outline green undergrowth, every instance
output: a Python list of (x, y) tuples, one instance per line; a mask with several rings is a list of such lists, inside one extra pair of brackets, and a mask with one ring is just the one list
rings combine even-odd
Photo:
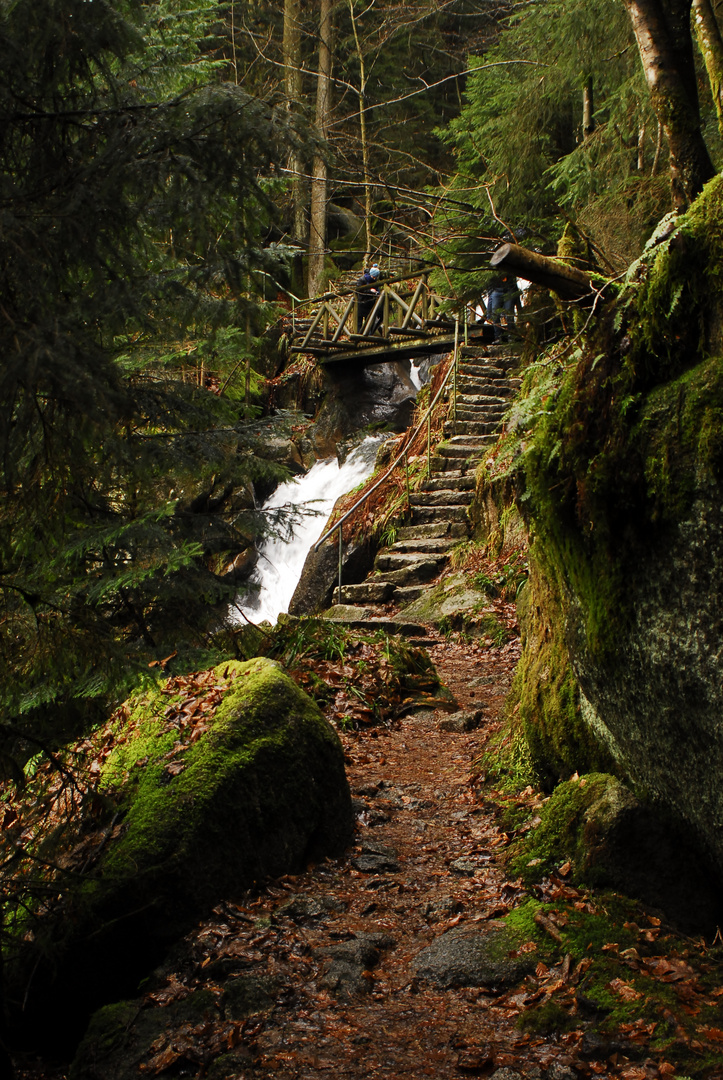
[(262, 654), (276, 660), (317, 704), (331, 723), (344, 730), (378, 724), (388, 724), (414, 706), (450, 704), (453, 696), (441, 683), (427, 650), (410, 645), (402, 635), (391, 635), (382, 630), (363, 632), (323, 618), (281, 616), (276, 627), (261, 635), (252, 627), (242, 633), (242, 648), (252, 647)]

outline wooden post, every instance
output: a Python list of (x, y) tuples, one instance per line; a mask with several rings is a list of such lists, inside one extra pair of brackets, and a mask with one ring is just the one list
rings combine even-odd
[(341, 523), (338, 530), (339, 559), (338, 560), (338, 604), (342, 604), (342, 560), (343, 538), (343, 531)]
[(406, 485), (407, 509), (409, 509), (411, 504), (410, 497), (409, 465), (409, 457), (408, 450), (405, 454)]
[(564, 300), (574, 300), (593, 299), (594, 289), (588, 276), (581, 271), (565, 263), (551, 259), (515, 244), (504, 244), (494, 252), (490, 260), (491, 266), (538, 284), (555, 292)]
[(455, 317), (455, 332), (453, 362), (453, 427), (454, 433), (456, 436), (457, 406), (457, 384), (458, 362), (459, 321), (458, 317)]
[(383, 312), (382, 332), (384, 338), (388, 338), (389, 326), (389, 292), (385, 287), (384, 291)]
[(427, 417), (427, 478), (431, 479), (431, 410)]

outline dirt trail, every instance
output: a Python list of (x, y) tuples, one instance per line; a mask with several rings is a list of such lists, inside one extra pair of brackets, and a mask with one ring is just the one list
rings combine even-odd
[[(346, 1077), (446, 1077), (487, 1074), (507, 1065), (533, 1078), (555, 1061), (561, 1069), (569, 1059), (562, 1035), (551, 1044), (523, 1035), (514, 1027), (520, 1004), (479, 989), (436, 989), (413, 974), (412, 959), (430, 942), (455, 925), (487, 921), (507, 912), (518, 892), (495, 861), (495, 852), (506, 840), (490, 813), (479, 804), (470, 783), (470, 769), (494, 729), (518, 658), (519, 642), (489, 649), (441, 640), (429, 650), (440, 674), (462, 706), (483, 710), (482, 726), (468, 734), (439, 730), (445, 714), (428, 711), (405, 717), (390, 730), (373, 729), (343, 736), (352, 791), (357, 801), (358, 823), (355, 846), (342, 857), (277, 881), (247, 905), (225, 905), (194, 937), (183, 969), (152, 997), (161, 1006), (186, 986), (214, 988), (221, 972), (274, 979), (275, 1006), (268, 1014), (247, 1019), (236, 1050), (237, 1075), (251, 1075), (293, 1080), (329, 1074)], [(170, 1055), (148, 1060), (145, 1074), (158, 1075)]]
[[(440, 675), (463, 709), (481, 711), (481, 726), (470, 732), (453, 731), (446, 713), (424, 709), (385, 728), (366, 727), (342, 737), (358, 817), (354, 844), (342, 857), (310, 866), (305, 873), (274, 880), (260, 894), (223, 903), (173, 951), (166, 964), (150, 979), (143, 999), (130, 1004), (121, 1038), (98, 1037), (78, 1076), (95, 1080), (125, 1080), (132, 1077), (197, 1077), (209, 1080), (313, 1080), (316, 1076), (450, 1079), (474, 1075), (503, 1080), (573, 1080), (594, 1075), (633, 1080), (663, 1080), (678, 1071), (649, 1045), (660, 1013), (677, 1045), (699, 1058), (723, 1041), (723, 1028), (717, 1022), (723, 988), (703, 990), (698, 978), (715, 979), (703, 941), (696, 950), (676, 938), (674, 960), (661, 956), (661, 919), (651, 917), (647, 927), (624, 923), (639, 945), (617, 956), (617, 940), (603, 937), (598, 949), (618, 965), (610, 976), (609, 993), (644, 1005), (648, 992), (665, 993), (653, 1019), (641, 1013), (619, 1027), (625, 1039), (600, 1040), (578, 1009), (594, 1007), (582, 994), (591, 953), (576, 963), (561, 950), (545, 966), (533, 940), (506, 956), (522, 954), (528, 973), (506, 989), (457, 987), (441, 989), (415, 973), (415, 957), (454, 927), (466, 933), (501, 927), (500, 919), (527, 895), (506, 877), (501, 856), (509, 841), (495, 804), (484, 799), (471, 774), (499, 720), (519, 654), (518, 638), (499, 648), (438, 638), (429, 651)], [(552, 1000), (565, 1020), (551, 1035), (523, 1033), (517, 1025), (521, 1013)], [(589, 898), (553, 874), (545, 889), (556, 904), (567, 900), (573, 913), (596, 912)], [(20, 1080), (62, 1080), (68, 1072), (28, 1061), (19, 1072)], [(552, 909), (542, 928), (560, 941), (566, 917)], [(644, 966), (649, 981), (641, 992), (628, 982)], [(540, 805), (531, 788), (524, 795), (528, 810)], [(704, 1073), (720, 1080), (716, 1056)]]

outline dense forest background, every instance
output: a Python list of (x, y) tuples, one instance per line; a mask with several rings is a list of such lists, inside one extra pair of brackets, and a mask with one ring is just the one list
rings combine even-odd
[(624, 271), (667, 210), (686, 206), (720, 164), (721, 38), (712, 1), (562, 0), (377, 0), (181, 4), (175, 0), (18, 0), (0, 5), (0, 335), (2, 343), (0, 434), (2, 476), (0, 702), (5, 774), (17, 776), (21, 758), (84, 728), (171, 654), (179, 672), (229, 654), (223, 614), (237, 587), (227, 568), (263, 531), (285, 527), (256, 509), (251, 484), (272, 486), (283, 472), (265, 450), (271, 437), (300, 417), (268, 410), (263, 381), (283, 363), (282, 316), (292, 303), (376, 259), (387, 270), (433, 268), (440, 288), (458, 304), (484, 291), (489, 253), (509, 235), (549, 255), (571, 229), (588, 265), (610, 276)]

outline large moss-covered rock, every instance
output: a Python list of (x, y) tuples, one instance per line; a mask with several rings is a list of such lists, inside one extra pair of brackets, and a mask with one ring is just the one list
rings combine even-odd
[[(561, 658), (550, 674), (571, 702), (577, 697), (583, 729), (654, 806), (662, 806), (697, 836), (719, 873), (723, 871), (723, 740), (720, 733), (723, 708), (723, 354), (721, 338), (723, 299), (723, 178), (717, 177), (685, 216), (655, 238), (639, 264), (632, 268), (619, 298), (604, 311), (583, 346), (560, 363), (541, 365), (528, 374), (525, 399), (516, 410), (505, 449), (495, 465), (515, 477), (517, 498), (533, 537), (532, 558), (546, 575), (550, 603), (544, 613), (553, 639), (548, 652)], [(520, 700), (538, 695), (548, 664), (534, 665), (529, 653)], [(549, 743), (549, 712), (540, 697), (538, 735)], [(561, 677), (567, 659), (571, 675)]]
[(613, 888), (661, 909), (685, 931), (711, 930), (721, 918), (721, 904), (700, 851), (663, 806), (642, 803), (616, 776), (594, 773), (559, 784), (541, 811), (539, 824), (522, 839), (513, 850), (510, 869), (529, 883), (540, 880), (566, 862), (571, 862), (571, 881)]
[(315, 705), (274, 662), (262, 659), (224, 664), (215, 673), (225, 690), (205, 733), (178, 751), (179, 731), (167, 718), (175, 703), (160, 689), (129, 703), (128, 738), (120, 737), (104, 764), (101, 791), (119, 801), (123, 822), (120, 834), (108, 844), (95, 874), (66, 895), (62, 911), (50, 911), (10, 977), (18, 996), (23, 992), (23, 977), (37, 964), (22, 1023), (44, 1023), (51, 1036), (57, 1025), (76, 1033), (91, 1007), (134, 991), (139, 978), (159, 959), (168, 944), (183, 933), (219, 899), (240, 894), (270, 875), (279, 875), (302, 865), (307, 858), (341, 851), (351, 835), (353, 815), (340, 742)]

